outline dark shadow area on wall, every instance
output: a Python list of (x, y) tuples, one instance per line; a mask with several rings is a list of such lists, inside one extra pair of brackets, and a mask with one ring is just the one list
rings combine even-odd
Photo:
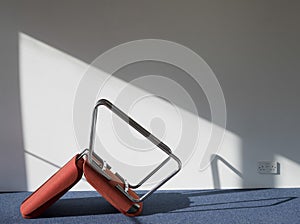
[(19, 11), (18, 4), (14, 1), (1, 1), (0, 6), (0, 25), (1, 29), (0, 42), (0, 109), (0, 154), (1, 152), (0, 161), (1, 166), (0, 173), (0, 191), (14, 191), (27, 190), (27, 182), (25, 164), (24, 150), (22, 128), (21, 109), (19, 80), (19, 61), (18, 40), (19, 18)]

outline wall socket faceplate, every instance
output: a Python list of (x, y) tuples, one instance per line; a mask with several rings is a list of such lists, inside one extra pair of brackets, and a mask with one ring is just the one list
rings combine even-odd
[(278, 162), (274, 161), (259, 161), (257, 164), (257, 172), (261, 174), (280, 174), (280, 164)]

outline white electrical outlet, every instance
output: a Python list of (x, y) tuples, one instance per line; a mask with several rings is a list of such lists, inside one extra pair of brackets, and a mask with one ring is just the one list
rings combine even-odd
[(257, 164), (257, 172), (261, 174), (280, 174), (280, 164), (278, 162), (274, 161), (259, 161)]

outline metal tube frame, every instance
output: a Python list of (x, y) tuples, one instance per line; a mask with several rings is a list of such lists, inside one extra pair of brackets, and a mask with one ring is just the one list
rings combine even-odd
[[(111, 178), (104, 172), (108, 165), (99, 156), (95, 154), (94, 149), (96, 128), (98, 112), (98, 106), (105, 106), (117, 115), (123, 120), (154, 144), (169, 156), (155, 168), (145, 177), (137, 184), (135, 185), (128, 184), (121, 176), (117, 174), (124, 183), (125, 185), (125, 190), (121, 185), (117, 185), (116, 188), (121, 191), (124, 195), (132, 201), (137, 203), (143, 201), (148, 197), (155, 191), (169, 180), (181, 170), (182, 166), (180, 159), (173, 154), (170, 148), (149, 132), (139, 124), (114, 105), (109, 101), (105, 99), (100, 99), (96, 104), (94, 108), (92, 118), (92, 122), (90, 136), (89, 148), (83, 151), (81, 157), (84, 155), (87, 155), (88, 161), (97, 171), (108, 179)], [(141, 186), (152, 176), (167, 163), (172, 158), (178, 165), (177, 169), (167, 176), (150, 190), (138, 199), (133, 198), (127, 191), (128, 187), (135, 189)], [(99, 168), (99, 160), (101, 164)]]

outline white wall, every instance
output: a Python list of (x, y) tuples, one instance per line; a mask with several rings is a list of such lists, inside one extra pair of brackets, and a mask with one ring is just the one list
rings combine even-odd
[[(72, 111), (76, 88), (88, 64), (104, 51), (121, 43), (137, 39), (152, 38), (171, 40), (187, 46), (203, 57), (216, 74), (224, 93), (227, 106), (227, 131), (218, 158), (207, 170), (199, 171), (199, 156), (197, 151), (184, 167), (183, 171), (165, 187), (169, 188), (290, 187), (300, 185), (297, 175), (300, 169), (300, 160), (298, 136), (300, 124), (299, 112), (300, 108), (298, 82), (300, 45), (299, 44), (299, 3), (295, 1), (288, 4), (280, 1), (253, 1), (249, 2), (233, 1), (208, 1), (184, 3), (171, 1), (159, 2), (142, 2), (138, 1), (113, 3), (106, 1), (83, 5), (78, 2), (51, 3), (45, 4), (38, 1), (28, 1), (25, 5), (18, 3), (9, 7), (12, 12), (19, 12), (15, 20), (9, 20), (9, 15), (1, 14), (4, 18), (1, 22), (10, 30), (4, 32), (7, 36), (4, 40), (5, 46), (12, 55), (6, 64), (8, 69), (1, 71), (1, 90), (8, 88), (7, 94), (1, 93), (1, 113), (10, 112), (0, 118), (6, 124), (1, 127), (1, 141), (6, 146), (1, 149), (6, 161), (20, 160), (15, 164), (9, 163), (2, 167), (0, 190), (15, 190), (34, 189), (57, 169), (51, 163), (61, 166), (76, 152), (81, 151), (73, 132)], [(202, 128), (210, 120), (209, 107), (202, 92), (187, 77), (181, 84), (189, 88), (190, 95), (200, 98), (197, 107)], [(277, 160), (281, 166), (281, 175), (261, 175), (256, 173), (256, 162), (263, 160)], [(117, 82), (124, 83), (129, 79), (132, 71), (143, 71), (146, 67), (151, 72), (159, 72), (161, 68), (168, 75), (171, 71), (160, 65), (154, 64), (122, 70), (117, 75)], [(20, 121), (19, 110), (8, 110), (7, 102), (19, 109), (18, 91), (18, 77), (20, 77), (21, 89), (24, 147), (21, 135), (17, 134), (14, 141), (7, 142), (7, 136), (12, 136), (9, 132), (20, 133), (21, 125), (9, 122)], [(181, 100), (175, 103), (183, 113), (189, 113), (189, 109)], [(77, 189), (88, 189), (87, 185), (83, 182)], [(13, 170), (16, 178), (6, 175)], [(6, 54), (1, 50), (1, 57), (7, 59)], [(23, 172), (26, 160), (26, 174)], [(152, 92), (146, 88), (141, 91)], [(14, 68), (19, 66), (19, 72)]]

